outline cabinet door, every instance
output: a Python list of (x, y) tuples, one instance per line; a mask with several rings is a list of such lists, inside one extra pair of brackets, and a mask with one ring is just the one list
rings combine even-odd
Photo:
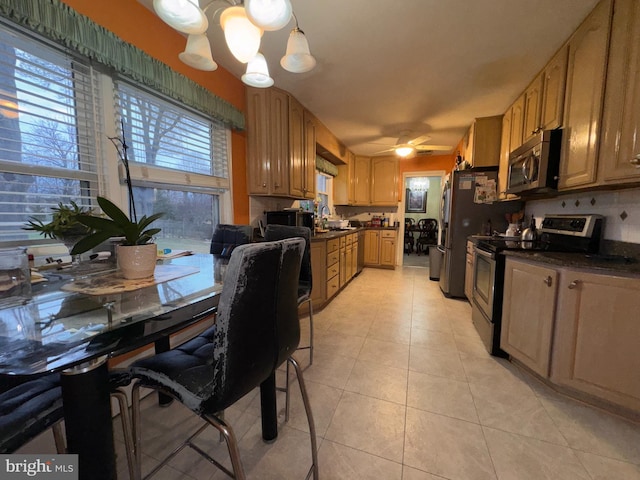
[(371, 230), (365, 231), (364, 250), (364, 265), (379, 265), (380, 261), (380, 242), (379, 231)]
[(555, 129), (562, 126), (566, 83), (568, 50), (568, 46), (563, 46), (547, 65), (543, 72), (543, 85), (540, 118), (540, 125), (542, 129)]
[(396, 249), (396, 235), (394, 231), (383, 231), (380, 241), (380, 265), (382, 266), (395, 267)]
[[(359, 245), (358, 241), (355, 241), (352, 245), (351, 269), (351, 277), (352, 277), (357, 274), (358, 268), (357, 263), (358, 261), (358, 257)], [(357, 238), (357, 234), (356, 237), (354, 238)]]
[(355, 156), (354, 179), (354, 205), (370, 205), (370, 158), (367, 157)]
[(538, 76), (524, 92), (524, 106), (523, 139), (523, 144), (537, 135), (540, 130), (540, 107), (542, 95), (542, 89), (543, 81), (542, 76)]
[(269, 172), (270, 178), (270, 194), (278, 196), (281, 195), (289, 195), (289, 180), (288, 161), (290, 153), (290, 143), (289, 139), (290, 131), (289, 115), (290, 111), (289, 104), (290, 97), (285, 93), (273, 89), (269, 91), (270, 99), (269, 123), (270, 139), (269, 137), (270, 147)]
[(569, 41), (567, 79), (565, 98), (563, 143), (561, 155), (558, 189), (563, 190), (587, 186), (595, 183), (604, 85), (610, 26), (611, 0), (606, 0), (599, 3), (593, 11), (576, 31)]
[(511, 123), (510, 146), (510, 151), (512, 151), (519, 147), (523, 144), (524, 113), (524, 107), (525, 99), (523, 94), (515, 101), (511, 108), (512, 112)]
[(502, 324), (500, 346), (513, 357), (534, 371), (545, 377), (549, 375), (550, 358), (557, 292), (557, 284), (558, 274), (556, 270), (513, 260), (509, 257), (506, 262), (504, 285)]
[(263, 89), (253, 88), (247, 88), (247, 184), (249, 194), (265, 195), (270, 192), (269, 165), (270, 161), (269, 140), (269, 92)]
[(312, 304), (314, 308), (318, 307), (323, 304), (326, 299), (327, 267), (326, 241), (315, 241), (310, 244), (311, 267), (312, 271), (313, 285), (311, 294)]
[(640, 181), (640, 2), (633, 0), (621, 0), (616, 2), (613, 21), (610, 52), (608, 67), (603, 117), (603, 139), (600, 156), (600, 177), (605, 184), (617, 184)]
[(306, 179), (305, 174), (305, 144), (304, 129), (305, 125), (304, 118), (304, 110), (301, 104), (296, 100), (291, 98), (289, 104), (289, 171), (290, 193), (292, 197), (304, 198), (305, 186)]
[(640, 382), (637, 377), (640, 370), (640, 278), (629, 278), (575, 271), (571, 271), (563, 275), (560, 287), (556, 332), (553, 355), (552, 381), (605, 399), (640, 412)]
[(334, 187), (334, 205), (349, 205), (353, 204), (354, 181), (355, 155), (349, 151), (347, 153), (347, 163), (344, 165), (337, 165), (338, 174), (334, 179), (333, 185)]
[(510, 150), (511, 120), (512, 122), (512, 108), (509, 108), (505, 113), (502, 120), (501, 146), (500, 147), (500, 159), (498, 175), (498, 194), (500, 199), (505, 199), (509, 197), (506, 192), (508, 175), (508, 166)]
[(309, 199), (315, 199), (316, 187), (316, 170), (315, 166), (316, 158), (316, 134), (317, 130), (314, 116), (310, 115), (305, 109), (304, 114), (304, 148), (303, 167), (304, 185), (303, 190), (304, 198)]
[(397, 205), (398, 201), (398, 160), (394, 157), (382, 157), (371, 159), (371, 205), (381, 205), (386, 206)]
[(463, 149), (464, 147), (463, 155), (463, 159), (473, 165), (474, 140), (475, 134), (475, 122), (473, 122), (467, 131), (463, 139)]

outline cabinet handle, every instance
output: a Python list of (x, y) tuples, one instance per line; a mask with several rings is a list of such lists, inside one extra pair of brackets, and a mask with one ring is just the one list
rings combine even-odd
[(544, 280), (543, 280), (546, 285), (550, 287), (552, 286), (553, 280), (551, 276), (546, 276), (548, 277)]
[(580, 281), (578, 280), (573, 280), (568, 286), (569, 289), (574, 289), (578, 287), (580, 283)]
[(630, 160), (630, 163), (635, 166), (638, 167), (640, 167), (640, 154), (636, 154), (635, 157)]
[(263, 183), (262, 186), (264, 188), (266, 188), (267, 184), (265, 183)]

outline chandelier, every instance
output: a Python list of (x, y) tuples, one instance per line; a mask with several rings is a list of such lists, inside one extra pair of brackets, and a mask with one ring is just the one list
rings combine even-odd
[(284, 28), (294, 17), (295, 25), (288, 38), (285, 55), (281, 58), (280, 66), (291, 73), (303, 73), (312, 70), (316, 64), (315, 58), (310, 54), (309, 45), (304, 33), (299, 27), (290, 0), (245, 0), (239, 3), (232, 0), (213, 0), (202, 9), (197, 0), (153, 0), (153, 7), (157, 15), (172, 28), (188, 35), (185, 50), (179, 54), (179, 60), (193, 68), (206, 71), (214, 71), (218, 66), (212, 56), (210, 43), (206, 33), (210, 23), (205, 12), (214, 4), (223, 1), (231, 6), (218, 8), (213, 17), (220, 11), (220, 25), (224, 33), (226, 44), (232, 54), (239, 62), (248, 64), (246, 72), (241, 78), (245, 84), (260, 88), (267, 88), (275, 83), (269, 74), (266, 58), (259, 52), (262, 35), (266, 31), (274, 31)]

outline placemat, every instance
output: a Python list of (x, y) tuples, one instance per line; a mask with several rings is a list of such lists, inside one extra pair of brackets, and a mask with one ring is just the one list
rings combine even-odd
[(153, 277), (132, 280), (124, 278), (119, 271), (112, 272), (105, 275), (79, 279), (68, 283), (63, 286), (62, 290), (73, 292), (77, 292), (90, 295), (104, 295), (131, 291), (151, 286), (172, 280), (195, 273), (199, 272), (199, 268), (190, 266), (170, 265), (157, 265)]

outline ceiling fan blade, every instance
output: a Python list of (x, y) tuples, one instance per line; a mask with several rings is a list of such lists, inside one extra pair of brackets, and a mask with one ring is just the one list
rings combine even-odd
[(384, 153), (393, 152), (395, 149), (395, 147), (392, 147), (387, 149), (375, 152), (373, 155), (378, 155)]
[(451, 146), (439, 145), (415, 145), (416, 150), (421, 151), (448, 151), (453, 149), (453, 147)]
[(412, 145), (417, 146), (425, 142), (430, 140), (432, 138), (428, 135), (423, 135), (409, 141), (408, 143), (410, 143)]

